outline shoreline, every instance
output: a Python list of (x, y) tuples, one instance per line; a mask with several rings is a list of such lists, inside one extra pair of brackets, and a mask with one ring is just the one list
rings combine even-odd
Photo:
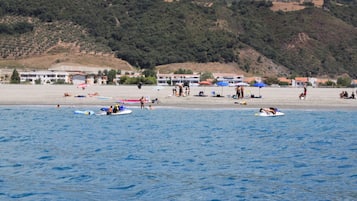
[[(100, 86), (89, 86), (83, 90), (73, 85), (5, 85), (3, 83), (0, 87), (0, 106), (12, 105), (55, 106), (58, 104), (63, 107), (107, 106), (115, 104), (119, 100), (137, 100), (143, 96), (151, 100), (158, 98), (159, 103), (147, 103), (146, 106), (151, 105), (158, 108), (163, 108), (167, 107), (171, 108), (224, 109), (254, 109), (264, 107), (276, 107), (280, 109), (337, 110), (357, 110), (357, 99), (343, 99), (339, 98), (339, 94), (344, 91), (357, 93), (355, 88), (317, 88), (307, 87), (307, 100), (301, 100), (297, 97), (303, 90), (303, 88), (293, 88), (287, 87), (278, 88), (266, 87), (262, 88), (252, 87), (245, 87), (245, 93), (247, 97), (254, 93), (255, 97), (261, 94), (262, 98), (253, 98), (235, 99), (231, 98), (235, 93), (235, 87), (229, 87), (199, 86), (190, 88), (190, 95), (183, 97), (179, 97), (173, 96), (173, 86), (159, 87), (157, 86), (145, 85), (139, 90), (136, 85)], [(195, 96), (202, 90), (207, 97), (201, 97)], [(211, 93), (221, 94), (222, 97), (212, 97)], [(139, 106), (138, 104), (125, 104), (129, 107), (134, 107)], [(65, 92), (71, 96), (64, 97)], [(245, 102), (246, 105), (240, 104)], [(90, 95), (95, 93), (95, 96)]]

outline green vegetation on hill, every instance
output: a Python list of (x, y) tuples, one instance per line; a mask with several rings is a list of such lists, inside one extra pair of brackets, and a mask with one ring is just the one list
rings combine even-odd
[[(281, 11), (275, 12), (270, 10), (272, 3), (268, 1), (214, 0), (199, 1), (183, 0), (167, 3), (162, 0), (56, 0), (52, 1), (42, 0), (0, 0), (0, 16), (31, 16), (39, 19), (44, 23), (70, 22), (85, 28), (90, 36), (95, 38), (94, 43), (109, 47), (119, 57), (140, 68), (151, 69), (157, 65), (184, 62), (237, 62), (242, 68), (247, 64), (239, 60), (239, 52), (241, 48), (251, 47), (276, 63), (286, 66), (291, 74), (310, 75), (308, 76), (327, 75), (334, 76), (346, 73), (357, 79), (357, 18), (355, 14), (357, 4), (355, 0), (326, 1), (326, 6), (322, 9), (310, 7), (303, 10), (285, 13)], [(0, 24), (0, 34), (26, 34), (31, 31), (31, 26), (23, 24), (19, 31), (4, 22)], [(57, 36), (50, 39), (56, 42), (63, 36)]]

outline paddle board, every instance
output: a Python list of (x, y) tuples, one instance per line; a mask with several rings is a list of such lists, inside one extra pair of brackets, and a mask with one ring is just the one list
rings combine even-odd
[(90, 110), (75, 110), (74, 113), (77, 114), (92, 115), (96, 114), (95, 113), (94, 111)]

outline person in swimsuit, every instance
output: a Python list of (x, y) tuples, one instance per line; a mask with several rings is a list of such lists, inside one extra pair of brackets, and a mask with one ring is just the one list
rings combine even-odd
[(114, 107), (110, 106), (107, 111), (107, 115), (111, 115), (113, 112), (113, 108)]

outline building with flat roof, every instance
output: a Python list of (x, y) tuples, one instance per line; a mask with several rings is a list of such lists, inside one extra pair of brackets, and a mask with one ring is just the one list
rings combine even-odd
[(244, 75), (240, 75), (227, 73), (213, 73), (214, 78), (218, 81), (217, 82), (223, 81), (224, 82), (228, 82), (229, 84), (229, 86), (237, 86), (237, 84), (243, 82), (244, 80)]
[(171, 86), (175, 85), (179, 83), (183, 83), (182, 84), (186, 83), (190, 86), (194, 85), (198, 85), (198, 84), (200, 80), (200, 75), (198, 74), (157, 74), (157, 85), (163, 86), (167, 86), (171, 85)]
[(52, 84), (60, 82), (63, 83), (70, 83), (70, 76), (68, 72), (64, 72), (44, 71), (30, 71), (28, 72), (19, 72), (21, 82), (28, 82), (32, 84)]

